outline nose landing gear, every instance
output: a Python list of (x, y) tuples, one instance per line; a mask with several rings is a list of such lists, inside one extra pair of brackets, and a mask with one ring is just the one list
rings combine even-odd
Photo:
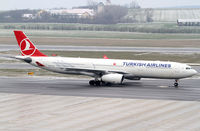
[(176, 79), (174, 83), (174, 87), (177, 88), (178, 88), (179, 84), (178, 81), (180, 81)]

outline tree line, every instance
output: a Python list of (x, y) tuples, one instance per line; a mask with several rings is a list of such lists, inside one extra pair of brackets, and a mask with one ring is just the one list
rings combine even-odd
[[(94, 24), (108, 24), (127, 23), (131, 22), (129, 23), (137, 22), (136, 17), (131, 19), (127, 17), (129, 10), (136, 9), (140, 9), (140, 7), (138, 3), (134, 0), (129, 4), (123, 6), (115, 5), (104, 5), (102, 2), (102, 9), (103, 10), (99, 11), (99, 6), (101, 3), (96, 2), (93, 0), (88, 0), (88, 5), (86, 6), (76, 7), (74, 8), (85, 9), (93, 9), (95, 12), (94, 16), (90, 17), (80, 17), (73, 14), (51, 14), (50, 12), (41, 10), (30, 10), (26, 9), (22, 10), (16, 10), (0, 12), (0, 23), (73, 23)], [(147, 14), (147, 18), (146, 22), (152, 22), (150, 10), (145, 13)], [(29, 18), (27, 17), (23, 17), (24, 14), (30, 14), (34, 15)]]
[[(95, 14), (92, 18), (90, 17), (83, 18), (78, 16), (77, 17), (73, 14), (62, 15), (58, 14), (52, 14), (46, 11), (44, 11), (38, 15), (38, 12), (40, 12), (40, 10), (17, 10), (0, 12), (0, 23), (25, 23), (23, 22), (32, 23), (76, 23), (95, 24), (114, 24), (119, 23), (122, 18), (128, 13), (128, 9), (125, 7), (114, 5), (110, 5), (112, 6), (105, 6), (104, 10), (102, 12), (98, 13)], [(29, 18), (27, 17), (23, 17), (24, 14), (33, 14), (33, 16)]]
[[(52, 23), (24, 23), (14, 24), (9, 23), (11, 24), (0, 24), (0, 29), (14, 29), (33, 30), (72, 30), (95, 31), (110, 31), (129, 32), (135, 32), (154, 33), (200, 33), (200, 28), (193, 27), (181, 27), (183, 28), (178, 27), (172, 28), (173, 25), (168, 24), (170, 25), (165, 26), (165, 24), (159, 27), (156, 27), (155, 29), (155, 25), (149, 26), (149, 23), (146, 27), (144, 23), (142, 26), (138, 26), (138, 24), (111, 24), (107, 25), (97, 24), (63, 24), (56, 23), (58, 24)], [(171, 26), (170, 28), (168, 27)]]

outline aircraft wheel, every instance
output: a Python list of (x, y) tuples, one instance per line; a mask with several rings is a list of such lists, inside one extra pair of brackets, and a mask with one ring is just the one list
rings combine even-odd
[(90, 86), (94, 86), (95, 85), (95, 81), (94, 80), (90, 80), (89, 82)]
[(178, 88), (179, 83), (178, 85), (178, 83), (174, 83), (174, 87)]
[(175, 80), (174, 87), (177, 88), (178, 88), (179, 84), (178, 81), (180, 80)]
[(95, 81), (95, 85), (97, 86), (101, 86), (101, 81)]
[(106, 83), (106, 87), (107, 85), (108, 87), (112, 86), (112, 83)]

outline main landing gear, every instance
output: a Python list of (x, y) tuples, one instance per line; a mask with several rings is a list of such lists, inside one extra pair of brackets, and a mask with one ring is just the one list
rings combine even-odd
[(179, 84), (178, 81), (180, 81), (176, 79), (174, 83), (174, 87), (177, 88), (178, 88)]
[(113, 84), (106, 82), (105, 82), (98, 80), (90, 80), (89, 82), (90, 86), (97, 86), (95, 87), (104, 86), (111, 86)]
[(89, 83), (91, 86), (101, 86), (102, 82), (100, 81), (90, 80)]

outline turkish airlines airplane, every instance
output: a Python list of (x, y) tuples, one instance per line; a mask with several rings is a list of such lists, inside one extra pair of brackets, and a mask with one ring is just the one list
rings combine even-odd
[(107, 59), (109, 58), (103, 59), (81, 58), (57, 57), (49, 57), (45, 55), (39, 51), (25, 34), (21, 31), (14, 31), (22, 56), (15, 56), (15, 58), (21, 60), (30, 64), (37, 67), (50, 71), (65, 74), (71, 74), (84, 75), (89, 76), (95, 78), (89, 82), (90, 86), (95, 86), (115, 84), (122, 84), (124, 79), (133, 80), (139, 80), (142, 78), (147, 78), (170, 79), (175, 79), (174, 87), (178, 87), (178, 80), (181, 79), (194, 76), (198, 72), (187, 65), (175, 62), (161, 61), (151, 61), (133, 60), (129, 60)]

